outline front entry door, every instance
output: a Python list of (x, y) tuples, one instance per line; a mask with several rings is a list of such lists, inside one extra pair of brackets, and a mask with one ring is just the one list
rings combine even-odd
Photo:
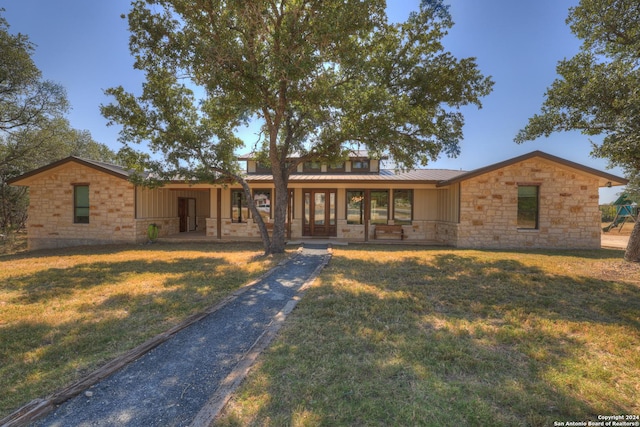
[(179, 233), (180, 232), (194, 231), (196, 228), (196, 211), (195, 207), (196, 199), (190, 198), (178, 198)]
[(336, 216), (336, 190), (304, 190), (304, 224), (303, 235), (308, 236), (319, 236), (328, 237), (337, 235)]

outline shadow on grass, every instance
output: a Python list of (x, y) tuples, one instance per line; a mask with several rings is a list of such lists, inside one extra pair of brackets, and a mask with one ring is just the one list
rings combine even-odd
[[(587, 270), (577, 275), (562, 274), (491, 252), (426, 250), (401, 248), (395, 250), (371, 248), (367, 259), (349, 255), (350, 248), (338, 250), (327, 269), (322, 273), (320, 284), (309, 291), (290, 320), (282, 336), (265, 357), (263, 365), (237, 399), (257, 402), (253, 422), (258, 425), (267, 419), (275, 425), (551, 425), (556, 421), (597, 420), (597, 415), (638, 413), (640, 398), (637, 379), (640, 374), (640, 289), (637, 283), (593, 278)], [(590, 251), (588, 260), (620, 259), (620, 251)], [(221, 425), (240, 425), (247, 420), (230, 410)], [(575, 252), (538, 253), (552, 264), (558, 255), (583, 257)], [(393, 252), (403, 256), (393, 259)]]
[[(260, 246), (244, 245), (184, 245), (136, 247), (131, 246), (82, 248), (37, 252), (38, 262), (49, 256), (53, 258), (103, 254), (119, 256), (118, 260), (79, 263), (63, 268), (50, 267), (31, 273), (15, 274), (0, 282), (1, 290), (6, 296), (0, 303), (4, 309), (16, 312), (25, 311), (27, 320), (0, 324), (0, 390), (0, 418), (33, 398), (40, 397), (73, 381), (105, 362), (179, 323), (181, 319), (212, 306), (252, 279), (273, 263), (263, 257), (250, 254)], [(245, 255), (236, 263), (215, 255), (221, 250), (227, 255), (236, 253)], [(35, 257), (33, 253), (28, 256), (23, 254), (2, 258), (1, 262), (28, 260)], [(177, 254), (154, 259), (143, 257), (150, 250)], [(189, 257), (179, 252), (198, 251)], [(47, 311), (46, 316), (37, 316), (38, 310)]]

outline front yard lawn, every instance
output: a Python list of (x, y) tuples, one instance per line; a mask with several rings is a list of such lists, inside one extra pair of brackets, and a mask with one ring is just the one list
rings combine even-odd
[(622, 251), (513, 252), (429, 249), (394, 246), (352, 246), (336, 248), (331, 262), (288, 319), (285, 327), (228, 405), (218, 424), (268, 426), (399, 425), (510, 425), (550, 426), (556, 422), (598, 420), (598, 415), (640, 414), (640, 265), (624, 263)]
[(159, 244), (140, 246), (107, 246), (45, 251), (0, 256), (0, 419), (31, 400), (44, 397), (84, 376), (108, 361), (178, 324), (190, 315), (204, 311), (277, 264), (283, 257), (262, 257), (262, 247), (255, 244)]

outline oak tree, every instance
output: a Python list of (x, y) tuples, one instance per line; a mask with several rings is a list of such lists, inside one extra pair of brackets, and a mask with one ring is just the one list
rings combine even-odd
[[(623, 167), (631, 178), (640, 174), (640, 4), (635, 0), (581, 0), (579, 5), (570, 9), (567, 23), (575, 35), (582, 40), (581, 49), (574, 57), (560, 61), (557, 67), (558, 77), (547, 90), (540, 114), (534, 115), (516, 137), (516, 142), (531, 140), (559, 131), (578, 130), (589, 136), (602, 135), (602, 143), (593, 143), (593, 156), (609, 159), (611, 165)], [(636, 222), (624, 258), (630, 261), (640, 262), (640, 222)]]
[(70, 155), (84, 156), (98, 160), (110, 161), (115, 159), (114, 153), (105, 146), (94, 141), (88, 132), (73, 129), (65, 118), (69, 106), (64, 88), (58, 84), (44, 79), (32, 57), (35, 48), (26, 34), (11, 34), (9, 24), (1, 14), (4, 9), (0, 9), (0, 235), (22, 227), (26, 220), (28, 201), (27, 189), (23, 187), (14, 187), (7, 184), (8, 180), (28, 171), (45, 165)]
[[(374, 155), (391, 155), (400, 167), (423, 165), (443, 154), (458, 155), (464, 120), (459, 107), (470, 104), (481, 106), (480, 98), (490, 93), (493, 82), (479, 71), (474, 58), (457, 59), (443, 48), (442, 39), (453, 23), (447, 7), (439, 0), (427, 0), (401, 24), (388, 22), (385, 0), (136, 0), (127, 18), (131, 34), (130, 49), (135, 58), (135, 68), (145, 71), (146, 80), (139, 95), (128, 92), (121, 86), (107, 91), (116, 101), (101, 108), (111, 124), (122, 125), (120, 139), (124, 146), (122, 152), (138, 166), (155, 171), (155, 176), (166, 179), (180, 177), (215, 182), (228, 176), (243, 186), (248, 204), (261, 231), (266, 253), (284, 252), (288, 179), (299, 163), (311, 160), (330, 161), (342, 158), (354, 147), (364, 148)], [(251, 198), (250, 190), (235, 158), (242, 147), (271, 168), (275, 189), (274, 228), (271, 240)], [(239, 127), (251, 121), (261, 124), (261, 134), (247, 146), (236, 135)]]

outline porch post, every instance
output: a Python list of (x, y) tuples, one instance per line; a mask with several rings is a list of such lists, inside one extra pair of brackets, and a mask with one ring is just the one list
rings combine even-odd
[(368, 189), (364, 191), (364, 231), (365, 237), (364, 241), (367, 242), (369, 241), (369, 233), (370, 211), (370, 190)]
[(216, 207), (216, 230), (217, 238), (220, 239), (222, 238), (222, 221), (221, 217), (222, 213), (222, 202), (221, 198), (222, 190), (221, 188), (217, 188), (216, 191), (216, 196), (217, 200)]

